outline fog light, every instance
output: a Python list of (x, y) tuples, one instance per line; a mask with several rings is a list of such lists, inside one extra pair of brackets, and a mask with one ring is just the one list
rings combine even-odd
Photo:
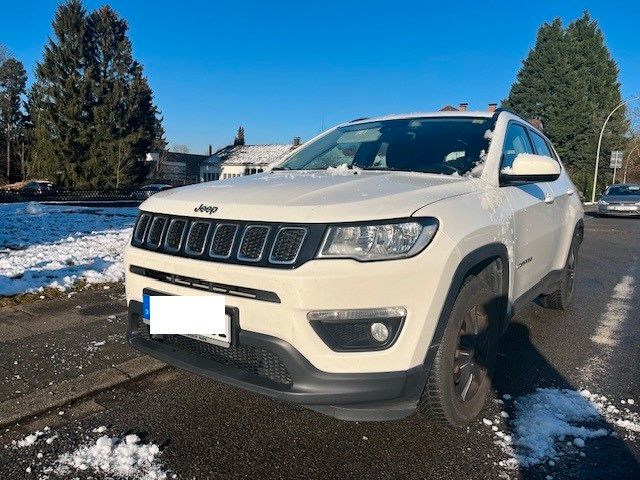
[(371, 334), (375, 340), (382, 343), (387, 340), (389, 336), (389, 332), (387, 327), (382, 323), (375, 322), (371, 326)]
[(308, 312), (307, 316), (313, 329), (332, 350), (338, 351), (379, 350), (390, 347), (398, 337), (407, 313), (405, 307), (387, 307), (381, 308), (334, 310), (322, 310)]

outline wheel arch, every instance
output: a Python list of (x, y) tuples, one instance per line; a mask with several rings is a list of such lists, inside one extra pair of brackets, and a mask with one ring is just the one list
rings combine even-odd
[[(424, 359), (424, 367), (425, 375), (428, 375), (430, 369), (444, 333), (453, 305), (460, 290), (468, 278), (479, 275), (488, 275), (488, 279), (498, 291), (499, 295), (501, 317), (500, 332), (504, 330), (508, 324), (507, 307), (508, 309), (509, 273), (508, 249), (504, 244), (496, 242), (484, 245), (466, 254), (459, 263), (455, 271), (441, 310), (439, 315), (434, 333)], [(488, 267), (496, 265), (494, 272), (488, 272)]]

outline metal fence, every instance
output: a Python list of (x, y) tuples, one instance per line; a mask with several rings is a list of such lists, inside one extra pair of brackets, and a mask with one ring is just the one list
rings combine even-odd
[(148, 197), (147, 192), (143, 192), (137, 189), (117, 190), (84, 190), (56, 189), (55, 190), (47, 191), (41, 193), (0, 190), (0, 203), (31, 202), (37, 202), (57, 204), (78, 205), (93, 205), (134, 206), (139, 204)]

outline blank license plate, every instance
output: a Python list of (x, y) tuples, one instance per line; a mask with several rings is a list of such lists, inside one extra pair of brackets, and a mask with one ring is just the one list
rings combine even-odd
[(231, 344), (232, 325), (231, 316), (225, 312), (225, 297), (221, 295), (195, 296), (182, 296), (152, 295), (144, 293), (143, 298), (143, 322), (150, 324), (150, 333), (154, 335), (159, 334), (177, 334), (205, 342), (227, 347)]

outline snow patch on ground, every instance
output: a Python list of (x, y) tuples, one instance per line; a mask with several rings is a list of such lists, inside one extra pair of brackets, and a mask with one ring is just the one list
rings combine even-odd
[(160, 451), (159, 447), (154, 444), (142, 444), (139, 437), (133, 433), (122, 438), (103, 435), (93, 443), (81, 446), (72, 453), (63, 454), (58, 458), (55, 473), (64, 476), (70, 476), (73, 470), (88, 471), (127, 478), (133, 478), (145, 480), (157, 480), (166, 479), (167, 475), (157, 461)]
[(64, 290), (71, 288), (77, 281), (83, 280), (90, 284), (121, 281), (123, 277), (123, 250), (130, 236), (137, 212), (136, 208), (100, 208), (52, 206), (31, 203), (0, 205), (0, 297), (29, 292), (37, 292), (49, 287)]
[(498, 464), (508, 471), (522, 468), (526, 469), (543, 464), (553, 467), (559, 458), (575, 455), (585, 457), (583, 450), (589, 440), (610, 435), (617, 436), (614, 426), (624, 430), (626, 438), (635, 439), (636, 433), (640, 431), (640, 414), (631, 411), (627, 408), (617, 408), (607, 397), (584, 390), (577, 391), (568, 389), (540, 388), (533, 393), (512, 399), (510, 395), (505, 395), (498, 403), (512, 407), (512, 416), (503, 410), (492, 420), (483, 417), (482, 424), (491, 429), (495, 442), (507, 457)]

